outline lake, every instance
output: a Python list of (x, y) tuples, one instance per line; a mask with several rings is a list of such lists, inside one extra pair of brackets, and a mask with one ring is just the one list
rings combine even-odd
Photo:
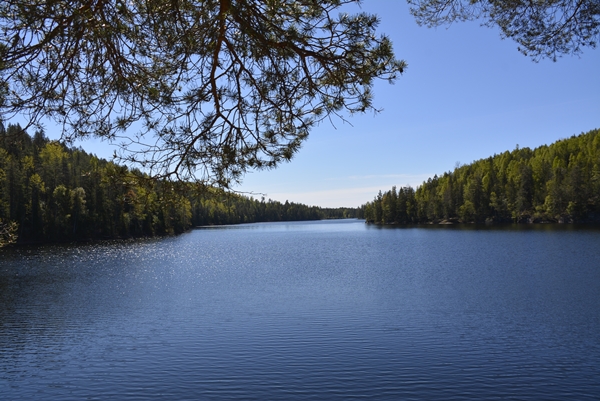
[(373, 227), (357, 220), (255, 224), (197, 229), (176, 237), (75, 245), (28, 247), (0, 250), (0, 393), (5, 400), (199, 400), (344, 400), (348, 399), (433, 400), (600, 400), (600, 229), (562, 225), (504, 226), (435, 226), (396, 228)]

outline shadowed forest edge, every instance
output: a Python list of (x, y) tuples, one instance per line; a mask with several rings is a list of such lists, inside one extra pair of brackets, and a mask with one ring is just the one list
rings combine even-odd
[(189, 183), (151, 180), (137, 169), (131, 169), (97, 157), (79, 148), (70, 148), (59, 142), (48, 140), (42, 132), (36, 132), (32, 138), (18, 125), (3, 126), (0, 122), (0, 207), (1, 243), (57, 242), (62, 241), (135, 237), (173, 234), (180, 233), (194, 226), (276, 221), (287, 221), (358, 217), (356, 208), (328, 209), (290, 202), (282, 202), (255, 198)]
[(296, 203), (259, 199), (196, 184), (150, 179), (137, 169), (131, 169), (97, 157), (79, 148), (70, 148), (59, 142), (47, 139), (41, 131), (32, 137), (18, 125), (9, 124), (6, 128), (0, 123), (0, 235), (2, 244), (120, 238), (177, 234), (194, 226), (276, 221), (292, 221), (337, 218), (364, 218), (369, 223), (392, 224), (513, 222), (524, 223), (549, 222), (600, 222), (600, 130), (596, 130), (533, 149), (519, 148), (457, 167), (451, 172), (431, 178), (415, 189), (409, 186), (378, 193), (373, 201), (356, 208), (323, 208)]

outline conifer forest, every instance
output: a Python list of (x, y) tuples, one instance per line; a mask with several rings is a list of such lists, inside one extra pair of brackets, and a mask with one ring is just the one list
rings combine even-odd
[(478, 222), (600, 222), (600, 130), (596, 130), (533, 149), (519, 148), (476, 161), (467, 165), (457, 166), (454, 170), (429, 179), (416, 189), (409, 187), (394, 188), (384, 193), (380, 191), (373, 201), (362, 206), (365, 219), (370, 222), (388, 224)]
[(141, 172), (97, 157), (79, 148), (73, 148), (57, 141), (51, 141), (39, 130), (32, 137), (17, 124), (5, 126), (0, 123), (0, 219), (2, 243), (57, 242), (79, 240), (121, 238), (176, 234), (195, 226), (275, 221), (315, 220), (329, 218), (356, 217), (357, 209), (327, 209), (290, 202), (285, 203), (242, 195), (207, 186), (201, 187), (194, 183), (150, 179)]

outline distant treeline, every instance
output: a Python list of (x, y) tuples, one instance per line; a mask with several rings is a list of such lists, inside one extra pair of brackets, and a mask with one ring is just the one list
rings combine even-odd
[(453, 171), (429, 179), (416, 189), (410, 187), (394, 188), (384, 193), (380, 192), (373, 201), (362, 206), (365, 219), (370, 222), (389, 224), (456, 222), (600, 222), (600, 129), (534, 149), (520, 148), (458, 167)]
[(293, 203), (251, 198), (209, 187), (201, 187), (195, 184), (152, 180), (138, 170), (132, 170), (97, 157), (81, 149), (68, 147), (61, 143), (48, 140), (41, 131), (32, 137), (18, 125), (4, 126), (0, 121), (0, 238), (0, 245), (13, 241), (16, 235), (20, 243), (132, 237), (179, 233), (198, 225), (247, 223), (252, 222), (357, 217), (357, 209), (325, 209)]

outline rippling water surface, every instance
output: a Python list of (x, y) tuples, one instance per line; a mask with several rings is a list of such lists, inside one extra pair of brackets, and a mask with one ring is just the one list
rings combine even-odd
[(0, 251), (0, 394), (2, 399), (78, 400), (315, 399), (467, 399), (572, 400), (600, 399), (600, 230), (545, 226), (500, 228), (429, 227), (384, 229), (353, 221), (257, 224), (195, 230), (174, 238), (68, 246), (39, 247)]

